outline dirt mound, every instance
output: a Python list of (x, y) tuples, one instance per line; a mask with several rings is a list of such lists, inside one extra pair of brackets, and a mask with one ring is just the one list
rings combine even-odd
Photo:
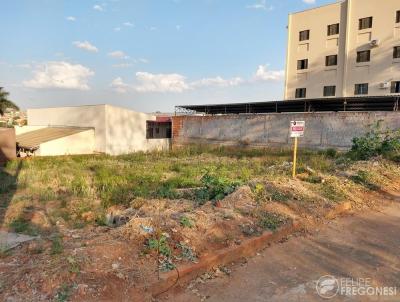
[(255, 199), (254, 201), (254, 196), (249, 186), (243, 186), (241, 187), (240, 187), (234, 192), (226, 197), (221, 201), (220, 200), (220, 205), (223, 209), (224, 208), (236, 209), (245, 213), (249, 213), (255, 208), (256, 204)]

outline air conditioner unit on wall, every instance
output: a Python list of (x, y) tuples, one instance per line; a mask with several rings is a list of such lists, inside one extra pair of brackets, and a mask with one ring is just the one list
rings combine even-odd
[(378, 39), (372, 39), (370, 42), (370, 46), (372, 47), (376, 47), (380, 45), (380, 40)]
[(390, 82), (383, 82), (379, 84), (379, 88), (382, 89), (389, 89), (390, 87)]

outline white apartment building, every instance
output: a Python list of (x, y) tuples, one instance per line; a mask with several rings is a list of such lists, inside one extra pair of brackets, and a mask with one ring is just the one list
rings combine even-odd
[(285, 99), (344, 97), (367, 96), (400, 95), (400, 0), (347, 0), (289, 15), (285, 94)]

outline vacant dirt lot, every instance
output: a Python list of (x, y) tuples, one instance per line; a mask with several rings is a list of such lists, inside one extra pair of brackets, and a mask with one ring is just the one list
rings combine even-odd
[(24, 161), (10, 162), (6, 168), (0, 170), (0, 224), (2, 230), (40, 237), (11, 251), (5, 245), (0, 248), (0, 300), (21, 301), (111, 301), (132, 301), (133, 296), (139, 301), (149, 298), (146, 288), (158, 279), (158, 274), (184, 264), (198, 261), (203, 255), (223, 248), (240, 245), (242, 241), (261, 234), (265, 231), (274, 231), (282, 225), (293, 220), (300, 221), (310, 230), (323, 221), (330, 210), (345, 202), (351, 202), (353, 210), (379, 206), (384, 191), (399, 191), (400, 167), (395, 162), (378, 157), (365, 161), (353, 161), (343, 155), (332, 152), (319, 152), (303, 151), (300, 155), (298, 179), (291, 179), (291, 153), (283, 150), (207, 149), (189, 148), (169, 153), (136, 154), (118, 157), (100, 156), (73, 156), (50, 158), (34, 158)]

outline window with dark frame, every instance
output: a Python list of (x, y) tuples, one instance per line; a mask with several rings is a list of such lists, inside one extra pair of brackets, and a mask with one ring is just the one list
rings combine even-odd
[(305, 98), (306, 96), (306, 88), (297, 88), (295, 94), (295, 98)]
[(400, 58), (400, 46), (396, 46), (395, 48), (394, 46), (393, 57), (395, 59), (396, 59)]
[(400, 81), (393, 81), (391, 84), (391, 93), (400, 93)]
[(369, 88), (369, 84), (367, 83), (364, 83), (360, 84), (355, 84), (355, 90), (354, 94), (357, 95), (367, 95), (368, 93)]
[(146, 138), (149, 139), (156, 139), (171, 138), (172, 136), (172, 126), (171, 128), (172, 123), (170, 122), (149, 121), (147, 121), (146, 124)]
[(358, 51), (357, 54), (357, 63), (370, 62), (371, 51), (369, 50), (365, 50), (367, 51)]
[(363, 18), (359, 19), (359, 30), (368, 29), (368, 28), (372, 28), (373, 22), (373, 17), (366, 17), (368, 18)]
[(323, 96), (325, 97), (334, 96), (336, 95), (336, 86), (324, 86)]
[(328, 36), (335, 35), (339, 34), (339, 27), (340, 27), (339, 23), (335, 24), (328, 25), (327, 34)]
[(300, 31), (299, 34), (299, 41), (304, 41), (309, 40), (310, 36), (310, 30), (303, 30), (305, 31)]
[(297, 65), (297, 69), (300, 70), (308, 69), (308, 59), (304, 59), (302, 60), (298, 60)]
[(396, 12), (396, 23), (400, 23), (400, 10)]
[(330, 56), (326, 56), (326, 66), (336, 66), (338, 62), (338, 56), (336, 55), (328, 55)]

